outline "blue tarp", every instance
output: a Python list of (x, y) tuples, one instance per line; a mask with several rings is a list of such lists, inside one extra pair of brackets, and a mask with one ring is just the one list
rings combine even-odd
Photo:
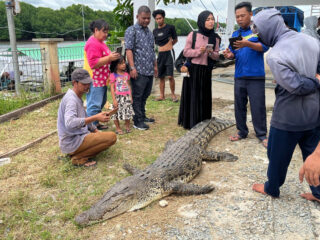
[[(288, 26), (294, 28), (299, 32), (300, 32), (302, 27), (303, 27), (304, 21), (304, 12), (300, 9), (296, 7), (292, 6), (279, 6), (275, 8), (278, 9), (281, 13), (281, 14), (284, 19), (288, 24)], [(253, 15), (257, 14), (260, 11), (267, 8), (274, 8), (272, 7), (260, 7), (253, 10)]]

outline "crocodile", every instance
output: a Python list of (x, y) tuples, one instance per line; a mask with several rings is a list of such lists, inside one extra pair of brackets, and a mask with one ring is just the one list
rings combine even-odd
[(235, 124), (230, 121), (225, 121), (214, 118), (211, 119), (200, 122), (183, 136), (176, 141), (170, 140), (166, 143), (164, 150), (154, 163), (142, 170), (128, 164), (123, 166), (131, 175), (118, 182), (105, 193), (102, 198), (89, 209), (79, 215), (75, 219), (76, 223), (81, 226), (90, 225), (112, 218), (123, 213), (138, 210), (148, 205), (154, 201), (160, 199), (173, 193), (183, 195), (196, 195), (209, 193), (214, 190), (214, 186), (210, 185), (201, 186), (189, 183), (200, 172), (202, 165), (202, 160), (217, 161), (223, 160), (226, 161), (236, 161), (237, 157), (227, 152), (205, 151), (210, 140), (219, 132)]

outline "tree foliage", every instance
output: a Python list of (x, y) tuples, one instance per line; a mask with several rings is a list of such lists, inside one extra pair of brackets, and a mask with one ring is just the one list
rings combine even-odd
[[(182, 4), (187, 4), (191, 2), (193, 0), (178, 0), (177, 3)], [(163, 0), (163, 2), (166, 6), (167, 5), (171, 3), (175, 3), (177, 1), (173, 0)], [(157, 4), (159, 4), (160, 0), (157, 0)]]
[(130, 0), (117, 0), (117, 4), (118, 3), (116, 7), (113, 11), (114, 15), (115, 13), (115, 18), (117, 22), (121, 22), (122, 23), (120, 31), (121, 30), (125, 30), (125, 29), (133, 24), (133, 2)]
[[(53, 10), (49, 8), (39, 7), (37, 8), (24, 2), (20, 2), (21, 9), (21, 13), (14, 17), (16, 29), (16, 36), (18, 40), (30, 40), (33, 38), (39, 38), (58, 37), (71, 40), (83, 39), (82, 12), (82, 6), (83, 8), (85, 23), (85, 34), (87, 39), (91, 33), (88, 26), (91, 21), (98, 19), (103, 19), (110, 24), (110, 30), (124, 30), (129, 26), (133, 24), (133, 9), (132, 0), (116, 0), (123, 5), (123, 8), (116, 8), (114, 12), (101, 10), (95, 11), (86, 6), (78, 5), (72, 5), (66, 8), (62, 8), (58, 10)], [(7, 41), (9, 40), (9, 35), (7, 27), (6, 9), (3, 1), (0, 1), (0, 40)], [(192, 30), (185, 19), (179, 18), (170, 19), (166, 18), (167, 23), (175, 26), (178, 35), (186, 35)], [(189, 20), (194, 29), (198, 27), (194, 20)], [(193, 0), (179, 0), (179, 3), (185, 4), (190, 2)], [(174, 2), (174, 0), (162, 0), (166, 4)]]

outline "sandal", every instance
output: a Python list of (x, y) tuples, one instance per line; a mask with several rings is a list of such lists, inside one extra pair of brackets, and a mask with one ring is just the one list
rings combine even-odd
[(98, 130), (104, 130), (108, 129), (108, 126), (106, 125), (98, 124), (97, 127)]
[(172, 98), (173, 103), (174, 102), (178, 102), (180, 100), (176, 97), (174, 98)]
[(267, 148), (268, 146), (268, 139), (266, 138), (262, 140), (261, 143), (263, 147)]
[(239, 134), (235, 134), (235, 135), (229, 137), (229, 140), (233, 142), (235, 141), (239, 141), (239, 140), (243, 139)]
[(114, 132), (118, 135), (123, 135), (124, 134), (122, 130), (118, 130), (120, 131), (116, 131)]
[(126, 133), (131, 133), (131, 129), (126, 129)]
[(155, 101), (164, 101), (166, 99), (164, 98), (159, 98), (161, 97), (157, 98), (156, 97)]
[(79, 163), (73, 164), (73, 166), (78, 167), (92, 167), (97, 165), (97, 162), (92, 159), (88, 159), (87, 161), (83, 163)]
[(97, 162), (95, 161), (89, 161), (87, 162), (81, 166), (85, 167), (93, 167), (97, 165)]

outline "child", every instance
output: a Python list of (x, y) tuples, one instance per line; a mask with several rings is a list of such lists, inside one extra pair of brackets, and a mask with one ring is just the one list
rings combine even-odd
[(125, 120), (126, 133), (131, 133), (130, 126), (130, 119), (132, 119), (134, 112), (132, 106), (132, 100), (131, 89), (129, 81), (131, 76), (126, 72), (126, 64), (125, 59), (122, 55), (118, 60), (112, 62), (110, 67), (111, 73), (109, 77), (111, 91), (113, 102), (113, 107), (118, 109), (117, 113), (111, 116), (111, 118), (114, 122), (116, 127), (116, 133), (120, 135), (124, 134), (120, 127), (119, 120)]

